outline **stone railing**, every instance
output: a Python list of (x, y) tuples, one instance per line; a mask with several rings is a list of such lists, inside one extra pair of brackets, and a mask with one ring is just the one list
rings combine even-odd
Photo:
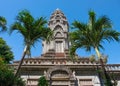
[(107, 64), (105, 67), (107, 71), (119, 71), (120, 73), (120, 64)]
[[(90, 58), (81, 58), (76, 60), (66, 59), (65, 58), (61, 59), (62, 58), (58, 59), (59, 58), (55, 59), (44, 59), (40, 58), (42, 59), (36, 59), (38, 58), (34, 59), (30, 58), (32, 59), (26, 59), (24, 60), (22, 65), (88, 65), (99, 64), (96, 62), (92, 62), (88, 59)], [(20, 61), (16, 61), (13, 63), (17, 65), (19, 62)]]
[[(25, 66), (23, 65), (27, 66), (25, 65), (30, 66), (37, 66), (41, 65), (39, 66), (46, 65), (48, 66), (53, 65), (60, 65), (75, 66), (90, 66), (92, 67), (95, 66), (93, 67), (97, 66), (101, 67), (101, 65), (97, 62), (92, 62), (88, 59), (90, 58), (81, 58), (77, 60), (73, 61), (73, 60), (66, 58), (60, 59), (56, 58), (58, 59), (53, 58), (55, 59), (41, 58), (42, 59), (38, 58), (30, 58), (28, 59), (24, 59), (23, 64), (21, 65)], [(119, 71), (120, 73), (120, 64), (106, 64), (104, 65), (106, 70), (109, 71)], [(15, 68), (18, 66), (19, 62), (20, 61), (15, 61), (14, 63), (9, 66), (11, 66)]]

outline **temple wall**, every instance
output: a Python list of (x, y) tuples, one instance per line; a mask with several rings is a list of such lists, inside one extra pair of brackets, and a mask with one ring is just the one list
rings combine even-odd
[[(84, 76), (74, 76), (77, 78), (77, 82), (78, 86), (84, 85), (84, 83), (92, 86), (92, 85), (95, 86), (101, 86), (99, 80), (98, 76), (88, 76), (82, 75)], [(36, 85), (37, 86), (38, 82), (38, 79), (42, 76), (36, 75), (29, 75), (31, 76), (26, 75), (22, 75), (21, 78), (22, 78), (26, 81), (27, 85)], [(119, 79), (118, 84), (117, 86), (120, 86), (120, 81)], [(63, 83), (63, 81), (62, 84), (61, 85), (66, 83), (67, 85), (67, 82)], [(57, 83), (57, 84), (62, 83), (60, 81), (59, 83)], [(56, 82), (53, 82), (54, 85)], [(27, 80), (28, 78), (28, 82)], [(69, 86), (71, 86), (70, 84)]]
[(120, 81), (119, 79), (117, 86), (120, 86)]
[(100, 86), (100, 84), (98, 76), (87, 76), (83, 75), (85, 76), (76, 76), (78, 82), (78, 86), (84, 85), (85, 84), (86, 85), (87, 84), (91, 86), (93, 85), (94, 86)]
[(22, 75), (21, 78), (24, 78), (22, 79), (26, 82), (27, 86), (31, 85), (29, 86), (33, 85), (36, 85), (37, 86), (38, 82), (38, 79), (42, 76), (36, 75)]

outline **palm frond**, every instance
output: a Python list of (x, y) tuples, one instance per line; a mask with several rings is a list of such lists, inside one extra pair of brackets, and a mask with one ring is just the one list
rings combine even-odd
[(0, 17), (0, 27), (2, 27), (2, 29), (0, 31), (2, 32), (7, 30), (6, 23), (7, 25), (7, 22), (5, 18), (1, 16)]
[(110, 28), (108, 29), (112, 28), (112, 24), (110, 19), (106, 16), (103, 16), (101, 17), (97, 20), (95, 24), (95, 28), (93, 29), (97, 30), (102, 31), (102, 29), (105, 29), (108, 28), (106, 29)]
[(27, 36), (27, 32), (24, 26), (22, 25), (20, 24), (22, 23), (16, 22), (15, 23), (11, 25), (9, 33), (12, 34), (13, 31), (16, 31), (22, 35), (24, 36), (22, 37), (26, 37)]
[(29, 11), (25, 10), (24, 10), (20, 12), (19, 13), (16, 19), (18, 20), (16, 21), (18, 21), (25, 26), (28, 30), (31, 29), (32, 25), (33, 21), (34, 23), (34, 18), (32, 16)]
[(112, 39), (112, 42), (114, 40), (119, 42), (120, 40), (119, 35), (120, 37), (120, 33), (114, 30), (108, 30), (104, 32), (104, 34), (103, 39), (107, 40), (109, 43)]
[(94, 28), (94, 24), (96, 21), (96, 15), (94, 11), (90, 10), (89, 13), (89, 24), (88, 24), (90, 29)]
[(76, 29), (82, 30), (86, 29), (87, 25), (84, 23), (76, 21), (75, 20), (72, 24), (72, 27)]

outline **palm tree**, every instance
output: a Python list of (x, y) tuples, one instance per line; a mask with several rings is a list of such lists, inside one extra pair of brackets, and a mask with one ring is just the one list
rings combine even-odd
[[(75, 55), (75, 53), (76, 49), (81, 48), (85, 48), (86, 51), (91, 51), (92, 47), (95, 50), (97, 55), (98, 59), (101, 59), (102, 57), (101, 53), (100, 52), (100, 48), (104, 49), (102, 48), (104, 48), (102, 44), (103, 42), (107, 41), (109, 42), (114, 40), (118, 42), (119, 41), (120, 41), (120, 39), (119, 39), (120, 33), (112, 29), (112, 24), (109, 18), (106, 16), (105, 15), (100, 17), (97, 19), (96, 20), (96, 15), (94, 11), (89, 11), (89, 21), (86, 25), (86, 23), (78, 22), (80, 21), (75, 21), (72, 23), (73, 27), (73, 28), (77, 29), (75, 31), (70, 33), (71, 46), (70, 53), (71, 55)], [(101, 61), (100, 62), (102, 65)]]
[(48, 83), (48, 82), (45, 77), (46, 76), (41, 76), (38, 81), (38, 86), (49, 86)]
[(25, 47), (24, 50), (21, 60), (16, 73), (15, 76), (17, 76), (21, 67), (23, 61), (26, 55), (29, 57), (31, 57), (31, 53), (30, 50), (32, 46), (34, 46), (37, 41), (43, 40), (47, 40), (47, 42), (49, 42), (51, 37), (52, 37), (52, 33), (51, 29), (47, 28), (46, 26), (47, 20), (46, 22), (45, 18), (41, 17), (37, 19), (34, 19), (30, 13), (29, 11), (25, 10), (24, 10), (20, 12), (19, 13), (16, 19), (16, 22), (12, 24), (11, 28), (10, 29), (10, 33), (14, 32), (12, 31), (17, 31), (23, 36), (24, 40)]
[(1, 28), (0, 32), (5, 31), (6, 31), (6, 24), (7, 22), (5, 18), (1, 16), (0, 17), (0, 27), (2, 27), (2, 30)]

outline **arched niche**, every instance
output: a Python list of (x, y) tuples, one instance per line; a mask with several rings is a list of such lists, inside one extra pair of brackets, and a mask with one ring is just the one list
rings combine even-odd
[(55, 35), (55, 37), (62, 37), (62, 36), (61, 32), (57, 32)]
[[(58, 77), (58, 78), (64, 76), (62, 75), (66, 76), (69, 80), (74, 80), (74, 77), (72, 71), (68, 68), (64, 66), (58, 65), (60, 66), (54, 66), (49, 69), (48, 70), (45, 76), (46, 76), (47, 80), (50, 80), (51, 78)], [(61, 75), (63, 76), (60, 76)]]
[(56, 27), (55, 25), (54, 31), (63, 31), (63, 30), (62, 26), (58, 25)]
[(54, 29), (54, 36), (57, 37), (64, 37), (63, 28), (59, 25), (57, 25)]

